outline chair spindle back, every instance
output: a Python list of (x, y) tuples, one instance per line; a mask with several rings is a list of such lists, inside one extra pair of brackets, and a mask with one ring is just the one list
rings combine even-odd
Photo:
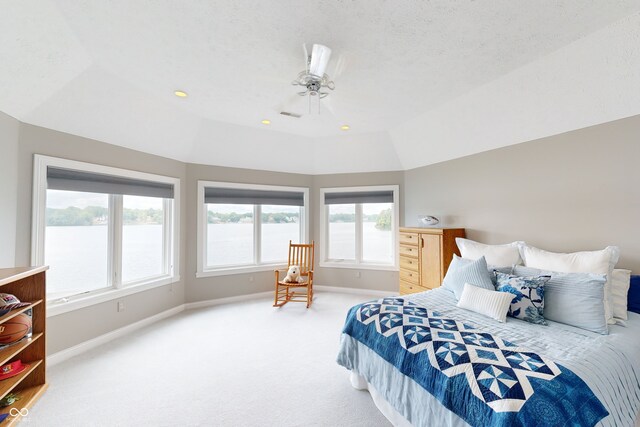
[(293, 265), (298, 265), (300, 268), (300, 274), (305, 276), (314, 269), (314, 250), (315, 246), (313, 241), (309, 244), (293, 244), (290, 239), (289, 248), (288, 268)]

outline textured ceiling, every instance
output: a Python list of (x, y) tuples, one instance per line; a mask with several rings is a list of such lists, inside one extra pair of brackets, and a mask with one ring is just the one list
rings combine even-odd
[[(514, 84), (509, 77), (534, 64), (543, 63), (564, 49), (570, 56), (573, 45), (589, 39), (596, 47), (613, 39), (610, 33), (593, 36), (640, 11), (640, 1), (598, 2), (572, 1), (534, 2), (521, 0), (471, 1), (253, 1), (29, 1), (3, 2), (0, 20), (0, 109), (22, 121), (186, 161), (273, 170), (320, 173), (402, 169), (519, 142), (530, 134), (501, 133), (500, 119), (488, 117), (496, 134), (506, 135), (506, 140), (473, 146), (473, 133), (465, 134), (455, 123), (466, 123), (475, 112), (467, 106), (479, 105)], [(321, 114), (308, 114), (307, 98), (299, 98), (290, 82), (304, 66), (302, 43), (323, 43), (334, 50), (327, 72), (336, 82), (336, 90), (321, 104)], [(557, 93), (553, 76), (562, 70), (546, 70), (541, 89)], [(281, 109), (305, 114), (299, 120), (278, 115)], [(297, 163), (278, 161), (291, 151), (301, 155)], [(181, 100), (172, 95), (175, 89), (187, 90), (189, 97)], [(541, 127), (531, 134), (545, 136), (550, 132)], [(338, 130), (343, 122), (351, 126), (349, 133)], [(266, 117), (273, 121), (268, 128), (259, 122)], [(639, 105), (633, 105), (618, 114), (628, 114)], [(489, 93), (481, 89), (502, 82)], [(451, 104), (464, 101), (464, 105), (451, 110)], [(595, 115), (586, 125), (603, 119)]]

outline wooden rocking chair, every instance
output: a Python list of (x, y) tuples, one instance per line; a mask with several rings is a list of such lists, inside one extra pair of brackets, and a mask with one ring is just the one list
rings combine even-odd
[[(274, 307), (280, 307), (289, 302), (306, 302), (306, 307), (309, 308), (312, 302), (313, 296), (314, 244), (313, 240), (310, 244), (293, 244), (290, 240), (289, 247), (288, 264), (286, 270), (275, 270), (275, 298)], [(300, 277), (305, 280), (300, 283), (292, 283), (284, 282), (284, 276), (281, 280), (281, 273), (286, 273), (289, 267), (295, 265), (300, 267)], [(306, 287), (306, 292), (303, 291)]]

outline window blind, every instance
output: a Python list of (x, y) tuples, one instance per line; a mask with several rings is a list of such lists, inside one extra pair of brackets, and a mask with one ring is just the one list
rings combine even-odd
[(173, 184), (136, 179), (132, 178), (81, 171), (48, 166), (47, 169), (47, 188), (58, 190), (113, 194), (169, 198), (174, 198), (174, 188)]
[(388, 191), (369, 191), (347, 192), (330, 192), (325, 193), (324, 201), (326, 205), (337, 204), (346, 204), (369, 203), (393, 203), (393, 191)]
[(205, 187), (205, 203), (226, 204), (247, 204), (304, 206), (304, 192), (270, 190), (261, 190), (234, 188), (212, 187)]

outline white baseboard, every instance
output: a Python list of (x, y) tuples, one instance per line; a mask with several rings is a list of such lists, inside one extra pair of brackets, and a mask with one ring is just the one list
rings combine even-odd
[(96, 347), (128, 334), (144, 327), (181, 312), (185, 309), (184, 305), (180, 305), (170, 309), (128, 325), (73, 346), (55, 353), (47, 357), (47, 362), (48, 366), (53, 366), (79, 354), (83, 353)]
[[(53, 366), (75, 356), (130, 333), (166, 318), (187, 310), (213, 306), (267, 297), (273, 297), (273, 291), (266, 291), (257, 293), (186, 303), (128, 325), (55, 353), (47, 357), (47, 365)], [(379, 296), (383, 297), (397, 295), (397, 292), (341, 287), (314, 285), (314, 290), (322, 292), (332, 292), (373, 296)]]
[(363, 295), (376, 296), (386, 297), (398, 295), (398, 291), (386, 291), (366, 289), (355, 288), (345, 287), (339, 287), (318, 285), (314, 285), (314, 290), (324, 292), (332, 292)]
[(274, 291), (265, 291), (267, 292), (252, 293), (250, 294), (221, 298), (207, 300), (188, 303), (184, 304), (186, 310), (194, 309), (236, 302), (260, 298), (264, 297), (269, 296), (273, 298)]

